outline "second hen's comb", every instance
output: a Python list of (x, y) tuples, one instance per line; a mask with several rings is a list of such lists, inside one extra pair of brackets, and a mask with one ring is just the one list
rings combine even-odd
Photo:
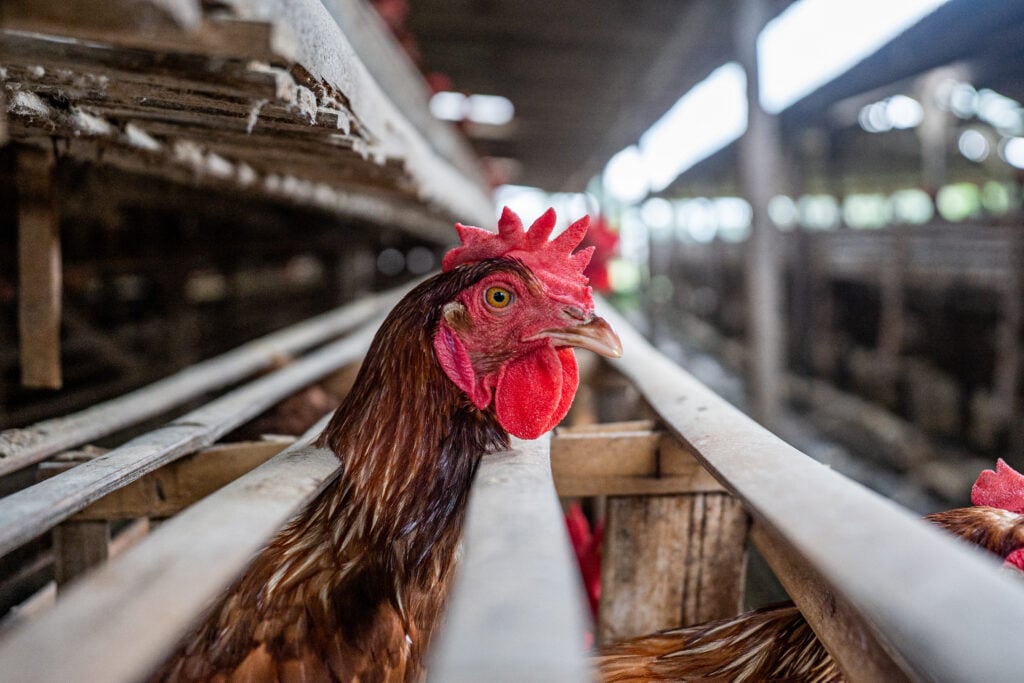
[(589, 226), (589, 217), (585, 216), (572, 224), (563, 232), (549, 242), (556, 220), (554, 209), (548, 209), (525, 231), (518, 214), (505, 207), (499, 220), (497, 234), (478, 227), (459, 224), (455, 225), (463, 245), (451, 249), (444, 257), (442, 267), (445, 272), (459, 265), (491, 258), (508, 257), (519, 259), (550, 287), (563, 294), (579, 294), (581, 287), (586, 289), (588, 280), (584, 273), (593, 253), (593, 246), (573, 253), (585, 236)]
[(1003, 459), (998, 459), (995, 471), (989, 470), (982, 471), (972, 489), (972, 501), (974, 505), (983, 505), (1002, 509), (1020, 514), (1024, 513), (1024, 476), (1011, 467)]

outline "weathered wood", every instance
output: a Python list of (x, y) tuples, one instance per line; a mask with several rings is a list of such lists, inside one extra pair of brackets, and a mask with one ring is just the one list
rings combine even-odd
[(11, 608), (8, 612), (0, 621), (0, 639), (7, 633), (15, 631), (28, 621), (49, 610), (57, 603), (57, 585), (55, 581), (49, 581), (41, 588), (25, 600)]
[(871, 683), (882, 681), (897, 683), (908, 679), (903, 670), (896, 665), (859, 614), (838, 595), (831, 590), (828, 585), (799, 555), (782, 537), (756, 522), (751, 529), (751, 540), (769, 563), (785, 589), (839, 665), (848, 681)]
[[(180, 459), (144, 476), (138, 480), (99, 499), (72, 517), (71, 521), (103, 521), (141, 518), (166, 518), (174, 515), (270, 459), (293, 442), (289, 441), (248, 442), (216, 445)], [(45, 479), (67, 471), (80, 464), (61, 460), (40, 465), (40, 476)]]
[(267, 409), (276, 402), (327, 374), (361, 357), (365, 352), (377, 327), (377, 321), (373, 321), (348, 337), (329, 345), (274, 373), (259, 379), (175, 420), (164, 427), (141, 436), (91, 461), (0, 500), (0, 555), (35, 537), (107, 494), (180, 457), (210, 445), (219, 437)]
[(69, 582), (93, 568), (107, 561), (109, 554), (109, 546), (111, 539), (111, 531), (109, 521), (69, 521), (58, 525), (53, 530), (54, 556), (54, 573), (59, 591), (63, 589)]
[(1019, 403), (1017, 397), (1020, 382), (1021, 330), (1024, 325), (1024, 265), (1024, 240), (1019, 229), (1010, 234), (1009, 249), (1010, 268), (1005, 281), (1000, 303), (1000, 317), (996, 337), (996, 355), (993, 380), (993, 397), (996, 410), (997, 423), (1004, 428), (1010, 427)]
[(108, 560), (119, 556), (142, 541), (150, 532), (152, 528), (152, 524), (148, 518), (139, 518), (129, 524), (114, 536), (108, 546)]
[(71, 586), (58, 605), (0, 642), (0, 669), (8, 680), (41, 681), (89, 681), (99, 683), (126, 683), (143, 679), (173, 648), (204, 607), (235, 579), (252, 557), (301, 506), (317, 494), (338, 469), (339, 462), (331, 451), (309, 446), (327, 422), (322, 420), (292, 447), (165, 523), (137, 546)]
[(867, 623), (883, 649), (872, 656), (893, 656), (910, 677), (927, 680), (1018, 681), (1020, 668), (1004, 656), (1016, 647), (1017, 635), (1024, 627), (1024, 588), (998, 570), (998, 562), (944, 535), (905, 510), (814, 461), (760, 427), (650, 346), (622, 317), (601, 300), (597, 310), (617, 329), (626, 353), (615, 366), (635, 383), (670, 431), (680, 438), (723, 484), (738, 497), (754, 518), (782, 537)]
[(741, 605), (745, 562), (745, 543), (748, 523), (740, 502), (724, 493), (662, 496), (617, 496), (609, 498), (602, 562), (602, 580), (597, 641), (607, 643), (658, 630), (704, 622), (737, 614)]
[(638, 495), (722, 491), (722, 487), (675, 438), (662, 432), (649, 429), (650, 423), (646, 421), (610, 423), (559, 430), (552, 440), (551, 451), (552, 472), (557, 490), (562, 497), (613, 495)]
[(454, 584), (447, 617), (429, 668), (432, 680), (451, 682), (583, 681), (592, 679), (583, 658), (584, 614), (582, 586), (576, 572), (550, 472), (547, 436), (532, 442), (515, 440), (511, 451), (485, 456), (472, 491), (464, 537), (465, 553)]
[(559, 432), (553, 440), (551, 448), (552, 470), (555, 476), (595, 474), (599, 475), (654, 476), (658, 474), (658, 446), (661, 435), (658, 431), (645, 430), (639, 431)]
[(263, 463), (292, 444), (294, 440), (216, 445), (172, 463), (148, 475), (128, 486), (113, 492), (82, 511), (73, 519), (128, 519), (138, 517), (166, 518), (174, 515)]
[(890, 257), (880, 271), (880, 313), (876, 341), (876, 346), (885, 363), (894, 366), (901, 353), (905, 332), (905, 276), (907, 256), (907, 243), (906, 234), (901, 231), (895, 231), (890, 234)]
[(33, 464), (55, 453), (92, 441), (123, 428), (170, 410), (183, 403), (246, 378), (277, 363), (281, 358), (293, 355), (350, 331), (396, 303), (409, 287), (403, 286), (377, 295), (373, 295), (295, 325), (254, 340), (226, 353), (199, 363), (155, 383), (73, 414), (0, 433), (0, 476)]
[(61, 251), (55, 182), (53, 176), (53, 153), (24, 148), (18, 150), (16, 176), (18, 195), (18, 268), (19, 276), (18, 315), (22, 384), (27, 387), (58, 389), (62, 386), (60, 333), (62, 292)]
[[(451, 239), (450, 220), (456, 217), (481, 224), (494, 216), (483, 186), (481, 171), (451, 133), (429, 137), (419, 132), (372, 79), (348, 40), (319, 0), (221, 2), (207, 15), (198, 2), (119, 2), (83, 21), (81, 9), (90, 3), (19, 3), (19, 12), (0, 17), (6, 20), (0, 55), (21, 96), (34, 106), (10, 105), (12, 138), (43, 147), (56, 135), (76, 140), (65, 152), (74, 158), (114, 166), (142, 175), (229, 188), (237, 192), (320, 209), (377, 225), (389, 225), (440, 243)], [(194, 16), (190, 21), (140, 21), (154, 7), (160, 20), (166, 7), (187, 7)], [(248, 141), (224, 152), (223, 143), (237, 133)], [(125, 22), (104, 22), (102, 17), (123, 10)], [(281, 135), (282, 126), (291, 128), (292, 135)], [(169, 126), (156, 135), (150, 127)]]
[(0, 146), (6, 145), (9, 139), (7, 117), (6, 95), (0, 90)]
[(721, 485), (717, 483), (711, 475), (706, 474), (698, 477), (657, 477), (612, 475), (614, 476), (590, 475), (585, 476), (561, 475), (554, 479), (558, 493), (562, 498), (601, 496), (650, 496), (699, 492), (711, 492), (723, 490)]

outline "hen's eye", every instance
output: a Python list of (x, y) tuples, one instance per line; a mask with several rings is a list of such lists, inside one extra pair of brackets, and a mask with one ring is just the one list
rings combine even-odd
[(494, 308), (501, 309), (506, 307), (513, 301), (513, 293), (507, 289), (500, 287), (489, 287), (485, 293), (485, 300), (488, 305)]

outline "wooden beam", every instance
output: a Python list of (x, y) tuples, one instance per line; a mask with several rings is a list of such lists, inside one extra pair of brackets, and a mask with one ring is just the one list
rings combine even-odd
[(21, 381), (25, 387), (58, 389), (62, 386), (60, 333), (62, 293), (61, 256), (57, 195), (53, 173), (54, 160), (52, 152), (43, 152), (30, 148), (19, 148), (16, 157), (16, 181), (18, 192), (18, 260), (19, 268), (18, 317), (21, 361)]
[(54, 556), (54, 572), (58, 590), (63, 590), (69, 582), (91, 569), (104, 563), (109, 558), (109, 546), (111, 539), (111, 531), (109, 521), (69, 521), (56, 526), (53, 530)]
[(584, 637), (583, 589), (575, 566), (550, 473), (548, 436), (531, 442), (515, 440), (511, 451), (485, 456), (473, 488), (464, 535), (465, 555), (460, 565), (448, 607), (448, 613), (429, 668), (432, 680), (466, 683), (481, 681), (586, 681), (593, 680), (583, 657)]
[(326, 424), (326, 418), (284, 452), (165, 523), (137, 546), (70, 587), (56, 606), (0, 641), (0, 669), (9, 680), (67, 681), (86, 680), (98, 683), (126, 683), (144, 679), (174, 647), (205, 607), (234, 581), (255, 554), (299, 508), (314, 497), (337, 471), (340, 463), (332, 452), (309, 445)]
[[(96, 501), (71, 518), (70, 522), (123, 520), (144, 517), (161, 519), (172, 516), (260, 465), (294, 442), (292, 441), (246, 442), (215, 445), (171, 463), (122, 488), (117, 489)], [(40, 465), (40, 477), (49, 478), (78, 466), (77, 462), (55, 461)]]
[(650, 423), (646, 421), (592, 425), (586, 428), (559, 429), (552, 440), (551, 451), (552, 474), (560, 497), (570, 497), (613, 495), (649, 495), (723, 491), (722, 487), (674, 437), (663, 432), (649, 429)]
[[(1010, 234), (1008, 248), (1010, 262), (1008, 271), (1003, 279), (1004, 285), (999, 305), (1000, 317), (996, 337), (996, 355), (993, 382), (993, 397), (1000, 427), (1011, 430), (1011, 441), (1015, 441), (1013, 430), (1014, 418), (1019, 402), (1017, 398), (1020, 382), (1021, 330), (1024, 325), (1024, 282), (1024, 241), (1018, 228)], [(1019, 459), (1022, 453), (1022, 446), (1018, 442), (1016, 455)]]
[(709, 390), (655, 349), (603, 300), (597, 310), (617, 330), (626, 353), (614, 366), (632, 380), (665, 424), (718, 479), (741, 500), (753, 518), (785, 539), (794, 552), (821, 576), (831, 590), (861, 615), (881, 647), (873, 656), (890, 658), (913, 679), (937, 680), (1017, 681), (1020, 668), (1004, 657), (1017, 646), (1017, 634), (1024, 631), (1024, 592), (1018, 582), (1000, 571), (998, 561), (939, 532), (909, 512), (849, 480), (789, 446)]
[(254, 417), (284, 398), (335, 370), (360, 358), (368, 347), (378, 325), (376, 321), (372, 321), (357, 332), (339, 341), (332, 343), (272, 374), (265, 376), (183, 416), (163, 427), (138, 437), (90, 462), (0, 499), (0, 556), (43, 533), (105, 495), (132, 482), (170, 462), (214, 443), (219, 437)]
[(9, 139), (7, 116), (6, 96), (4, 92), (0, 91), (0, 147), (4, 146), (8, 143)]
[(617, 496), (609, 498), (602, 565), (598, 642), (604, 644), (664, 629), (691, 625), (738, 614), (742, 602), (748, 520), (739, 501), (725, 493), (649, 496)]
[(759, 524), (754, 524), (751, 530), (751, 539), (770, 565), (784, 587), (812, 628), (838, 663), (846, 679), (852, 683), (885, 681), (894, 683), (909, 680), (903, 670), (897, 666), (859, 614), (818, 575), (780, 535)]
[(145, 387), (64, 417), (43, 421), (24, 428), (9, 429), (0, 433), (0, 476), (36, 463), (50, 455), (93, 441), (121, 429), (168, 411), (195, 398), (238, 382), (277, 363), (281, 357), (291, 356), (351, 331), (392, 306), (409, 290), (409, 284), (370, 296), (244, 344), (236, 349), (194, 365)]

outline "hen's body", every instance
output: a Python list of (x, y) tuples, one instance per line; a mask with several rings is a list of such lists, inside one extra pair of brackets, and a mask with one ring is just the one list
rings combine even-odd
[(834, 661), (823, 647), (797, 608), (790, 604), (751, 611), (741, 615), (684, 628), (670, 630), (625, 641), (603, 648), (595, 663), (606, 683), (637, 683), (657, 681), (690, 681), (701, 680), (758, 683), (764, 681), (798, 681), (802, 683), (838, 683), (842, 677)]
[(338, 681), (417, 680), (422, 677), (422, 657), (447, 593), (470, 486), (482, 452), (508, 445), (508, 438), (491, 409), (479, 410), (446, 378), (432, 356), (431, 341), (444, 305), (466, 286), (502, 267), (528, 278), (516, 264), (485, 262), (442, 274), (419, 286), (393, 310), (375, 337), (353, 388), (319, 441), (332, 449), (343, 462), (343, 472), (261, 553), (243, 577), (217, 605), (155, 677), (162, 681)]
[[(703, 624), (646, 635), (603, 647), (595, 662), (603, 680), (609, 683), (655, 683), (661, 681), (787, 681), (791, 683), (838, 683), (845, 680), (838, 666), (794, 604), (786, 603)], [(1024, 548), (1024, 514), (992, 506), (979, 504), (973, 507), (961, 508), (926, 515), (925, 520), (1004, 559)]]

